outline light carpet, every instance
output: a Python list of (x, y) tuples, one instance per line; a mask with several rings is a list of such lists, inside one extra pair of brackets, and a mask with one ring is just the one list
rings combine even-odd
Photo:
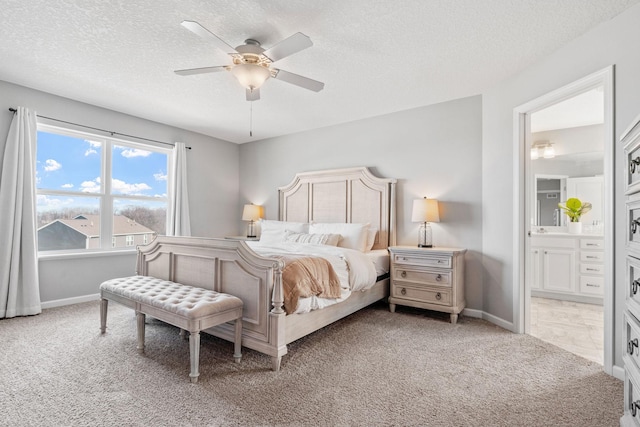
[(392, 314), (383, 303), (374, 305), (291, 344), (279, 372), (271, 372), (269, 357), (244, 348), (242, 363), (233, 363), (233, 344), (203, 333), (199, 382), (189, 383), (189, 343), (178, 336), (178, 329), (152, 319), (147, 319), (145, 355), (136, 352), (135, 317), (132, 310), (110, 303), (107, 334), (99, 335), (99, 302), (92, 302), (46, 310), (38, 316), (0, 320), (0, 425), (13, 426), (331, 426), (388, 425), (447, 426), (618, 426), (623, 409), (623, 383), (603, 373), (601, 366), (532, 337), (511, 333), (482, 320), (462, 317), (456, 326), (448, 323), (443, 315), (401, 307)]

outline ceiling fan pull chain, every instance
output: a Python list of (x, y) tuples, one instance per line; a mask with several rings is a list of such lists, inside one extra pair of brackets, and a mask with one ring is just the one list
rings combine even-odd
[(250, 133), (249, 131), (250, 137), (254, 136), (252, 134), (252, 111), (253, 101), (251, 101), (250, 104)]

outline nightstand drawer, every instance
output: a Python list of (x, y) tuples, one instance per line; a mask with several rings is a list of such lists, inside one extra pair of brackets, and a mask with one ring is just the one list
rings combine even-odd
[(411, 255), (412, 254), (394, 254), (394, 262), (397, 264), (403, 264), (432, 267), (451, 268), (452, 263), (451, 261), (451, 257), (443, 257)]
[(451, 305), (452, 301), (451, 296), (451, 292), (447, 290), (434, 289), (430, 288), (419, 288), (413, 287), (409, 284), (399, 283), (396, 282), (392, 287), (391, 292), (392, 297), (429, 303), (441, 305)]
[(418, 283), (449, 287), (451, 286), (451, 272), (425, 271), (421, 271), (399, 268), (394, 268), (393, 279), (400, 281)]

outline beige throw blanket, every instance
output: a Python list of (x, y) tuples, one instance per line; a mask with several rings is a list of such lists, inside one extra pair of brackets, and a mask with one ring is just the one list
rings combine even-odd
[(282, 271), (282, 277), (284, 296), (284, 309), (287, 314), (294, 313), (297, 307), (299, 298), (315, 296), (326, 298), (337, 298), (341, 296), (341, 289), (339, 279), (330, 262), (323, 258), (303, 256), (299, 257), (289, 256), (284, 256), (280, 258), (286, 263)]

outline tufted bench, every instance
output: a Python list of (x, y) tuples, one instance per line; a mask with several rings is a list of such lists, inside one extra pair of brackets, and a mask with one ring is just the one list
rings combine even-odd
[(132, 276), (105, 281), (100, 285), (101, 303), (101, 333), (105, 334), (108, 304), (109, 299), (136, 310), (137, 320), (138, 352), (144, 352), (145, 329), (145, 315), (147, 314), (162, 321), (181, 328), (181, 336), (185, 330), (189, 331), (190, 361), (191, 370), (189, 375), (193, 383), (197, 382), (199, 371), (200, 331), (230, 321), (235, 321), (234, 359), (240, 363), (243, 301), (237, 297), (197, 287), (189, 286), (148, 276)]

